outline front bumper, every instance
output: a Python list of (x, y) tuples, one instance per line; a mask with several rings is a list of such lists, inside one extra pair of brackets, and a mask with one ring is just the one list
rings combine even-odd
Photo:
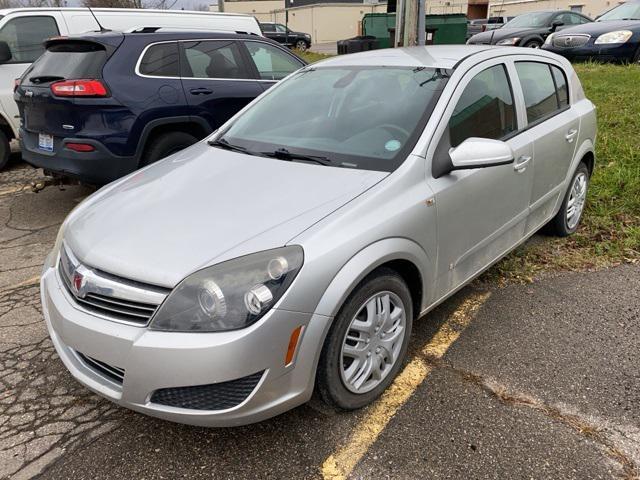
[[(41, 279), (41, 291), (43, 311), (49, 334), (62, 361), (76, 379), (91, 390), (124, 407), (167, 420), (201, 426), (234, 426), (257, 422), (284, 412), (309, 400), (313, 390), (315, 369), (324, 337), (332, 319), (321, 315), (273, 310), (255, 324), (243, 330), (215, 333), (193, 333), (161, 332), (108, 320), (91, 315), (76, 304), (62, 285), (56, 268), (46, 266)], [(153, 393), (161, 389), (217, 384), (252, 376), (258, 372), (263, 372), (252, 391), (238, 405), (220, 410), (180, 408), (155, 403), (151, 400)], [(121, 384), (104, 375), (83, 360), (83, 355), (125, 371)], [(290, 365), (283, 365), (291, 332), (301, 324), (303, 328), (294, 360)]]
[(628, 42), (623, 44), (597, 45), (593, 44), (594, 40), (593, 37), (588, 43), (580, 47), (570, 47), (568, 48), (556, 47), (544, 44), (543, 49), (555, 53), (564, 57), (571, 61), (588, 61), (590, 60), (602, 62), (631, 62), (633, 59), (638, 47), (638, 43)]
[[(66, 138), (54, 137), (54, 152), (47, 152), (38, 148), (38, 134), (28, 131), (21, 127), (19, 131), (22, 158), (28, 163), (38, 168), (42, 168), (46, 171), (72, 178), (91, 184), (104, 185), (134, 171), (138, 164), (136, 157), (124, 157), (115, 155), (101, 143), (95, 140), (83, 138)], [(95, 150), (91, 152), (78, 152), (70, 150), (64, 147), (67, 142), (79, 142), (93, 145)]]

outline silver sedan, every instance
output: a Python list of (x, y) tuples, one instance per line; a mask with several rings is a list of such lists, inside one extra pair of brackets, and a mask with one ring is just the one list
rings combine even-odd
[(65, 221), (43, 271), (41, 286), (44, 315), (58, 354), (71, 373), (88, 388), (125, 407), (172, 421), (209, 426), (231, 426), (263, 420), (308, 401), (315, 389), (327, 403), (339, 409), (355, 409), (371, 403), (390, 385), (405, 361), (412, 323), (543, 227), (563, 237), (578, 229), (594, 164), (595, 112), (569, 62), (553, 53), (529, 49), (462, 46), (439, 46), (384, 50), (333, 58), (298, 71), (254, 101), (206, 140), (101, 189), (76, 208)]

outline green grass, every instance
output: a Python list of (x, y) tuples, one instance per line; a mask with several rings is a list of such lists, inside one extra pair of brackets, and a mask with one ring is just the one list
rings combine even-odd
[[(574, 65), (586, 95), (597, 106), (598, 132), (596, 147), (596, 167), (591, 180), (587, 206), (579, 230), (569, 238), (538, 237), (518, 249), (495, 266), (484, 276), (484, 280), (515, 281), (529, 281), (539, 274), (550, 271), (594, 269), (628, 262), (635, 263), (640, 261), (640, 65), (611, 65), (591, 63)], [(297, 53), (311, 63), (329, 57), (311, 52)]]
[(323, 59), (332, 57), (329, 55), (308, 51), (302, 52), (298, 50), (294, 50), (295, 54), (303, 59), (309, 63), (314, 63)]

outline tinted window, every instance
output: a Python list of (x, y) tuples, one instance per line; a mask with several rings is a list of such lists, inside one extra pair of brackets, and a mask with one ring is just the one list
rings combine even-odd
[(289, 54), (271, 45), (261, 42), (249, 41), (245, 43), (261, 79), (269, 80), (279, 80), (302, 67), (301, 63)]
[(7, 22), (0, 31), (0, 40), (6, 42), (11, 50), (12, 58), (9, 63), (30, 63), (36, 60), (44, 51), (43, 41), (48, 38), (59, 35), (59, 33), (55, 19), (49, 16), (26, 16), (13, 19)]
[(261, 25), (263, 32), (275, 32), (275, 25), (271, 24), (263, 24)]
[(69, 41), (51, 44), (43, 55), (36, 60), (23, 77), (23, 85), (48, 83), (59, 80), (68, 79), (101, 78), (102, 74), (102, 69), (107, 59), (106, 51), (102, 45), (90, 42), (82, 42)]
[(455, 147), (468, 138), (475, 137), (494, 139), (499, 139), (516, 130), (517, 124), (513, 99), (505, 68), (502, 64), (485, 70), (474, 77), (465, 88), (455, 108), (449, 123), (451, 146)]
[(415, 144), (417, 136), (421, 133), (446, 82), (446, 73), (438, 69), (401, 67), (320, 67), (301, 71), (272, 90), (236, 120), (222, 136), (230, 143), (242, 146), (254, 152), (273, 152), (284, 147), (292, 154), (301, 154), (325, 157), (335, 166), (382, 171), (392, 171), (406, 159), (407, 154)]
[(277, 32), (284, 33), (288, 30), (284, 26), (280, 24), (276, 24), (275, 27)]
[(233, 41), (201, 41), (197, 42), (185, 42), (185, 56), (186, 60), (183, 72), (183, 77), (200, 78), (225, 79), (243, 79), (252, 78), (248, 71), (242, 57), (239, 46)]
[(177, 43), (163, 43), (150, 46), (145, 53), (140, 65), (139, 70), (141, 74), (153, 76), (172, 77), (179, 77), (179, 60), (178, 47)]
[(565, 13), (558, 16), (553, 20), (561, 22), (565, 25), (578, 25), (584, 23), (582, 16), (571, 13)]
[(544, 117), (549, 115), (558, 110), (559, 106), (554, 82), (549, 65), (543, 63), (525, 62), (516, 62), (516, 68), (523, 91), (524, 95), (528, 121), (529, 124), (533, 123)]
[(555, 83), (558, 96), (558, 100), (560, 108), (568, 106), (568, 95), (567, 82), (564, 74), (559, 67), (551, 66), (551, 68)]
[(547, 26), (550, 22), (551, 18), (553, 17), (553, 13), (545, 12), (534, 12), (520, 15), (514, 18), (507, 23), (504, 28), (530, 28)]

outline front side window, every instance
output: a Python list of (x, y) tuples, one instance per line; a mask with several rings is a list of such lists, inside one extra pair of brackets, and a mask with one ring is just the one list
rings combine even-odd
[(280, 24), (276, 24), (275, 27), (277, 32), (282, 33), (286, 33), (287, 31), (286, 27)]
[(59, 35), (59, 32), (56, 21), (52, 16), (26, 16), (12, 19), (7, 22), (0, 30), (0, 41), (6, 42), (10, 49), (12, 56), (11, 60), (6, 63), (33, 63), (44, 51), (43, 42), (47, 39)]
[(310, 67), (297, 73), (272, 90), (242, 115), (223, 133), (222, 138), (229, 144), (243, 148), (256, 155), (278, 157), (283, 151), (287, 154), (285, 159), (296, 160), (301, 155), (308, 156), (307, 161), (341, 167), (391, 172), (404, 161), (422, 132), (448, 79), (447, 72), (440, 69), (420, 67), (363, 67)]
[(555, 83), (552, 74), (550, 65), (544, 63), (530, 62), (516, 62), (516, 68), (524, 96), (527, 114), (528, 124), (531, 124), (551, 115), (560, 109)]
[(182, 76), (190, 78), (229, 79), (247, 79), (252, 78), (244, 61), (238, 45), (235, 41), (193, 41), (195, 42), (184, 42), (184, 53), (185, 59)]
[(640, 2), (627, 2), (629, 3), (624, 3), (608, 11), (598, 18), (598, 22), (606, 21), (627, 20), (640, 20)]
[(163, 77), (180, 77), (180, 71), (178, 45), (176, 41), (169, 43), (163, 43), (150, 46), (144, 54), (139, 67), (139, 72), (144, 75)]
[(547, 12), (533, 12), (520, 15), (509, 21), (503, 28), (537, 28), (549, 25), (554, 14)]
[(291, 56), (277, 48), (271, 45), (261, 42), (247, 41), (246, 45), (250, 55), (258, 71), (260, 78), (266, 80), (279, 80), (302, 67), (301, 63)]
[(263, 32), (275, 32), (275, 26), (272, 24), (262, 24), (261, 27)]
[(455, 147), (468, 138), (475, 137), (493, 139), (500, 139), (517, 130), (517, 121), (512, 94), (507, 75), (504, 65), (496, 65), (485, 70), (476, 75), (467, 85), (457, 103), (449, 122), (449, 130), (451, 147)]

